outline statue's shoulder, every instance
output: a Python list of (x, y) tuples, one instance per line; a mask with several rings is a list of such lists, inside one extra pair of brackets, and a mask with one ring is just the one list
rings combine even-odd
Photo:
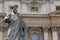
[(21, 17), (21, 16), (18, 12), (16, 15), (20, 17)]
[(22, 15), (19, 13), (17, 13), (17, 16), (21, 19), (23, 19)]
[(17, 15), (20, 15), (18, 12)]
[(19, 13), (16, 13), (17, 16), (19, 16)]

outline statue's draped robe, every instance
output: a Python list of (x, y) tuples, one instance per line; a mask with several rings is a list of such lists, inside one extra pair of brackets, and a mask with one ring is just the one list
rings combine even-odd
[(8, 19), (11, 21), (8, 26), (8, 40), (21, 40), (22, 37), (22, 40), (24, 40), (25, 34), (25, 30), (26, 26), (21, 15), (18, 14), (20, 13), (17, 13), (13, 15), (11, 13), (10, 16), (12, 16)]

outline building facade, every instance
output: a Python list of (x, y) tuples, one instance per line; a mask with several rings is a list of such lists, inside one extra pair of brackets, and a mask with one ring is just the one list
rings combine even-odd
[(7, 26), (9, 25), (1, 21), (1, 19), (2, 21), (5, 16), (5, 14), (9, 14), (11, 12), (10, 7), (14, 5), (18, 5), (19, 7), (18, 6), (18, 11), (20, 14), (21, 16), (22, 14), (23, 19), (25, 22), (27, 27), (26, 40), (60, 40), (60, 0), (0, 0), (0, 40), (7, 40)]

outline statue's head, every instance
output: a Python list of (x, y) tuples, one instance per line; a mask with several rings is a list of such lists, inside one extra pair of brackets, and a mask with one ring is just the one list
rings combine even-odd
[(18, 8), (18, 5), (14, 5), (13, 8), (16, 9)]
[(16, 13), (18, 8), (18, 5), (15, 5), (10, 8), (12, 9), (14, 13)]
[(14, 5), (13, 8), (13, 12), (16, 13), (18, 8), (18, 5)]

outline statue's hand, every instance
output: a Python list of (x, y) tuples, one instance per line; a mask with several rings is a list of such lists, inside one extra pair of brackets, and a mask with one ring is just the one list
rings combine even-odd
[(12, 21), (8, 19), (10, 18), (6, 19), (5, 18), (5, 23), (10, 23)]

